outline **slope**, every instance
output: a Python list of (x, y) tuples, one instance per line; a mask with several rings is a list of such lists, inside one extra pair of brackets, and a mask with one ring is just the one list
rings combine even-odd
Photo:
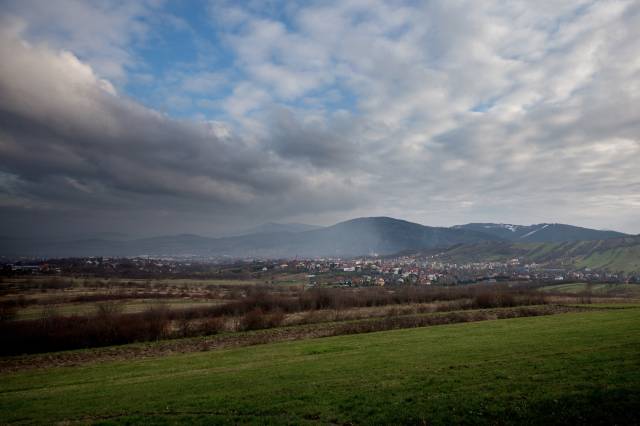
[(146, 359), (1, 374), (0, 379), (0, 417), (5, 423), (40, 424), (59, 423), (230, 424), (264, 423), (273, 424), (354, 424), (637, 424), (640, 420), (640, 365), (637, 353), (640, 346), (640, 310), (631, 308), (391, 331), (248, 347), (244, 348)]
[(596, 240), (625, 237), (630, 235), (614, 231), (598, 230), (586, 228), (563, 224), (550, 224), (546, 223), (527, 226), (519, 225), (487, 223), (469, 223), (471, 224), (453, 226), (456, 229), (466, 229), (489, 234), (509, 241), (526, 242), (558, 242), (592, 240)]
[(439, 257), (443, 260), (459, 263), (495, 261), (504, 261), (514, 258), (519, 258), (524, 262), (578, 268), (587, 268), (607, 270), (613, 272), (640, 272), (640, 237), (626, 237), (597, 240), (550, 243), (518, 243), (502, 241), (496, 242), (484, 242), (473, 244), (455, 246), (443, 252)]

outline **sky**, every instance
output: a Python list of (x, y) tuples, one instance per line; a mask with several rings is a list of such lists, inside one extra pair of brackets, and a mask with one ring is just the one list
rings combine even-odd
[(437, 227), (478, 221), (526, 224), (555, 222), (640, 233), (640, 3), (636, 0), (441, 0), (407, 1), (348, 0), (330, 1), (159, 1), (0, 0), (0, 235), (65, 237), (113, 233), (140, 236), (192, 233), (215, 236), (267, 222), (296, 222), (327, 225), (359, 216), (391, 216)]

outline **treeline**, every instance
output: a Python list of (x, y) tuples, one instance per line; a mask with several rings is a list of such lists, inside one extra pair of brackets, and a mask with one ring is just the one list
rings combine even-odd
[(539, 304), (546, 303), (544, 294), (532, 288), (522, 287), (510, 287), (506, 285), (480, 286), (442, 287), (424, 287), (410, 286), (389, 290), (381, 288), (344, 289), (330, 288), (321, 288), (302, 291), (298, 291), (291, 295), (275, 293), (263, 290), (259, 287), (249, 288), (245, 298), (209, 309), (213, 315), (237, 315), (246, 313), (254, 309), (260, 309), (266, 312), (270, 312), (278, 310), (288, 313), (313, 310), (328, 309), (341, 309), (383, 306), (397, 304), (429, 303), (436, 301), (446, 301), (464, 299), (474, 299), (470, 307), (484, 308)]
[[(44, 309), (42, 317), (36, 320), (11, 321), (5, 318), (0, 323), (0, 334), (3, 344), (0, 350), (1, 355), (43, 352), (114, 345), (170, 338), (216, 334), (223, 331), (243, 331), (277, 327), (282, 325), (287, 315), (302, 312), (310, 314), (299, 319), (298, 323), (324, 321), (325, 317), (311, 315), (315, 312), (330, 311), (345, 311), (353, 308), (376, 307), (391, 305), (417, 305), (434, 302), (449, 302), (442, 305), (439, 310), (460, 310), (538, 305), (546, 303), (545, 295), (533, 289), (525, 288), (512, 288), (502, 285), (446, 288), (407, 287), (391, 291), (377, 288), (350, 290), (344, 289), (313, 289), (305, 291), (269, 291), (259, 288), (248, 288), (243, 298), (219, 306), (197, 307), (172, 311), (162, 304), (154, 305), (140, 313), (123, 313), (121, 304), (116, 301), (98, 302), (96, 312), (91, 315), (60, 316), (52, 309)], [(401, 318), (403, 312), (396, 311), (398, 315), (390, 314)]]

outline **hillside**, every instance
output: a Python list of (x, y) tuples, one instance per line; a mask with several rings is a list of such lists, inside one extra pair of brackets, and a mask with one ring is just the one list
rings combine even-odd
[(504, 261), (516, 257), (527, 263), (535, 262), (540, 264), (569, 266), (577, 268), (588, 268), (608, 270), (612, 272), (640, 272), (640, 237), (615, 238), (600, 240), (548, 243), (518, 243), (503, 241), (478, 243), (453, 247), (440, 254), (443, 260), (459, 263), (489, 261)]
[(402, 220), (385, 217), (372, 217), (355, 219), (337, 224), (327, 228), (302, 234), (306, 237), (298, 249), (307, 255), (321, 255), (325, 254), (338, 255), (389, 254), (408, 249), (447, 247), (457, 244), (470, 243), (488, 240), (497, 240), (497, 238), (470, 230), (456, 230), (448, 228), (430, 227)]
[(527, 226), (507, 224), (483, 223), (469, 223), (471, 224), (453, 226), (453, 228), (471, 230), (498, 237), (505, 240), (517, 242), (563, 242), (593, 240), (600, 240), (604, 239), (625, 237), (630, 235), (614, 231), (598, 230), (586, 228), (563, 224), (550, 224), (546, 223)]
[(290, 232), (302, 232), (320, 229), (323, 227), (319, 226), (300, 223), (280, 223), (269, 222), (260, 225), (243, 231), (235, 234), (236, 236), (245, 235), (269, 233)]
[(0, 373), (0, 417), (8, 424), (92, 423), (145, 424), (358, 424), (637, 424), (640, 419), (640, 370), (637, 363), (640, 344), (640, 309), (631, 308), (439, 326), (316, 339), (124, 361), (97, 362), (75, 366)]

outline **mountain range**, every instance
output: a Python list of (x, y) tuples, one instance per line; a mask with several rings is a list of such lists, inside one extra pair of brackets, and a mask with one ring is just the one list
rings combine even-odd
[(321, 229), (322, 226), (313, 225), (298, 223), (278, 223), (271, 222), (262, 224), (252, 228), (247, 229), (243, 231), (235, 233), (235, 236), (267, 233), (286, 232), (301, 232), (314, 230)]
[(96, 238), (68, 241), (49, 241), (33, 239), (0, 238), (0, 255), (7, 256), (69, 257), (76, 256), (135, 256), (146, 255), (285, 258), (290, 257), (343, 257), (376, 254), (385, 255), (406, 251), (433, 250), (452, 250), (449, 255), (467, 253), (460, 247), (466, 247), (473, 251), (491, 253), (501, 250), (516, 254), (525, 249), (520, 245), (538, 243), (559, 244), (586, 241), (637, 241), (626, 234), (612, 231), (604, 231), (559, 224), (543, 224), (526, 226), (505, 224), (475, 223), (450, 227), (432, 227), (388, 217), (371, 217), (353, 219), (326, 227), (298, 224), (266, 224), (246, 234), (221, 238), (213, 238), (187, 234), (128, 240), (120, 238)]

